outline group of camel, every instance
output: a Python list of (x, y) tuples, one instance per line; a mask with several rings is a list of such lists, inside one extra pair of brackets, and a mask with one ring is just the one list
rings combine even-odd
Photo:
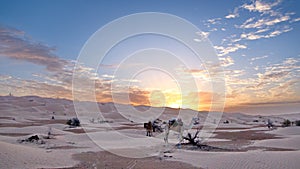
[(183, 122), (180, 118), (174, 119), (176, 118), (166, 121), (162, 122), (161, 120), (157, 119), (152, 122), (150, 120), (148, 123), (144, 123), (144, 128), (146, 128), (146, 136), (150, 136), (149, 137), (153, 136), (153, 132), (157, 131), (160, 132), (164, 132), (164, 139), (165, 143), (169, 143), (168, 142), (169, 135), (171, 130), (179, 134), (178, 135), (179, 144), (182, 140), (184, 131), (187, 130), (191, 129), (193, 126), (199, 124), (199, 118), (193, 118), (190, 123), (190, 124), (187, 125), (183, 123)]
[[(162, 122), (161, 120), (157, 119), (151, 122), (150, 120), (148, 123), (144, 123), (144, 128), (146, 128), (146, 136), (152, 137), (153, 136), (153, 132), (157, 131), (160, 132), (164, 132), (164, 139), (165, 143), (169, 143), (168, 142), (169, 135), (171, 130), (177, 133), (178, 133), (178, 137), (179, 143), (181, 143), (183, 139), (183, 135), (184, 131), (192, 129), (193, 127), (194, 126), (199, 124), (199, 118), (198, 117), (192, 118), (191, 122), (187, 125), (183, 123), (183, 121), (179, 118), (174, 118), (167, 121)], [(268, 121), (266, 125), (269, 129), (273, 129), (274, 126), (272, 121), (269, 118)]]

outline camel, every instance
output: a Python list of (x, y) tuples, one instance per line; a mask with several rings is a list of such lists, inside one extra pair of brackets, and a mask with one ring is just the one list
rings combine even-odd
[(151, 121), (147, 122), (149, 123), (144, 124), (144, 126), (146, 129), (146, 136), (152, 137), (150, 136), (152, 136), (152, 132), (153, 128)]
[(185, 125), (180, 118), (176, 119), (172, 119), (167, 122), (165, 122), (166, 124), (164, 129), (165, 133), (164, 140), (167, 145), (168, 143), (168, 141), (169, 131), (172, 130), (180, 134), (178, 136), (179, 144), (182, 142), (183, 138), (183, 133), (186, 129), (187, 130), (191, 129), (194, 125), (199, 124), (199, 118), (193, 118), (190, 123), (189, 125)]
[(274, 126), (272, 121), (269, 119), (268, 118), (267, 125), (268, 129), (273, 129)]
[(161, 122), (163, 122), (159, 119), (157, 119), (153, 121), (149, 121), (148, 123), (144, 123), (144, 127), (146, 130), (146, 136), (150, 136), (154, 135), (151, 133), (156, 132), (163, 132), (163, 130), (161, 126)]

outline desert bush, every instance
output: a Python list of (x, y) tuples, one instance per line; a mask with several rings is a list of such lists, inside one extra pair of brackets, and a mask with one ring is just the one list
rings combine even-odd
[(282, 127), (286, 127), (291, 126), (291, 121), (287, 119), (285, 119), (282, 125), (284, 126)]
[(69, 119), (66, 124), (71, 125), (69, 126), (75, 127), (80, 126), (80, 122), (78, 118), (71, 118), (73, 119)]
[(296, 126), (300, 126), (300, 120), (296, 120), (295, 123)]
[(227, 120), (222, 123), (226, 124), (229, 124), (229, 121)]
[(197, 145), (201, 142), (200, 141), (198, 137), (199, 131), (198, 131), (193, 135), (190, 133), (187, 134), (187, 136), (183, 136), (183, 139), (188, 141), (188, 144)]

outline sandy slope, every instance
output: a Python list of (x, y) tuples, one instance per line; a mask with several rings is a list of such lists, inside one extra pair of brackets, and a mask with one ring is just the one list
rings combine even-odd
[(24, 145), (13, 144), (7, 143), (0, 141), (0, 145), (1, 149), (0, 154), (0, 168), (7, 169), (12, 168), (16, 169), (37, 168), (41, 168), (45, 167), (49, 168), (58, 167), (69, 167), (74, 165), (77, 163), (71, 157), (71, 152), (66, 152), (62, 153), (58, 150), (59, 151), (54, 151), (48, 152), (47, 150), (28, 146)]
[(300, 155), (300, 151), (282, 152), (274, 152), (257, 150), (253, 151), (245, 152), (222, 152), (214, 153), (210, 152), (180, 151), (180, 150), (174, 153), (174, 158), (169, 160), (176, 160), (187, 162), (195, 166), (204, 168), (215, 169), (215, 168), (220, 169), (230, 169), (234, 168), (253, 169), (258, 169), (262, 168), (267, 169), (298, 169), (300, 164), (299, 159)]
[(289, 127), (285, 128), (280, 128), (276, 130), (269, 131), (265, 132), (267, 133), (275, 134), (284, 138), (280, 139), (262, 140), (261, 140), (254, 143), (253, 146), (272, 147), (280, 148), (293, 149), (300, 150), (300, 127)]

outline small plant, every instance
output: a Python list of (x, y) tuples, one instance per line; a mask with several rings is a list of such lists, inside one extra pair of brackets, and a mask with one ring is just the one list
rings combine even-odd
[(69, 119), (66, 124), (70, 125), (68, 126), (75, 127), (80, 126), (80, 122), (78, 118), (71, 118), (73, 119)]
[(226, 124), (229, 124), (229, 121), (227, 120), (222, 123)]
[(291, 121), (287, 119), (285, 119), (282, 125), (284, 127), (292, 126), (291, 125)]
[(46, 135), (45, 139), (49, 139), (52, 138), (52, 128), (50, 126), (47, 133), (47, 137)]
[(188, 135), (184, 137), (183, 135), (183, 139), (188, 141), (188, 144), (197, 145), (201, 142), (200, 141), (198, 137), (199, 131), (198, 131), (193, 135), (190, 133), (186, 134)]

